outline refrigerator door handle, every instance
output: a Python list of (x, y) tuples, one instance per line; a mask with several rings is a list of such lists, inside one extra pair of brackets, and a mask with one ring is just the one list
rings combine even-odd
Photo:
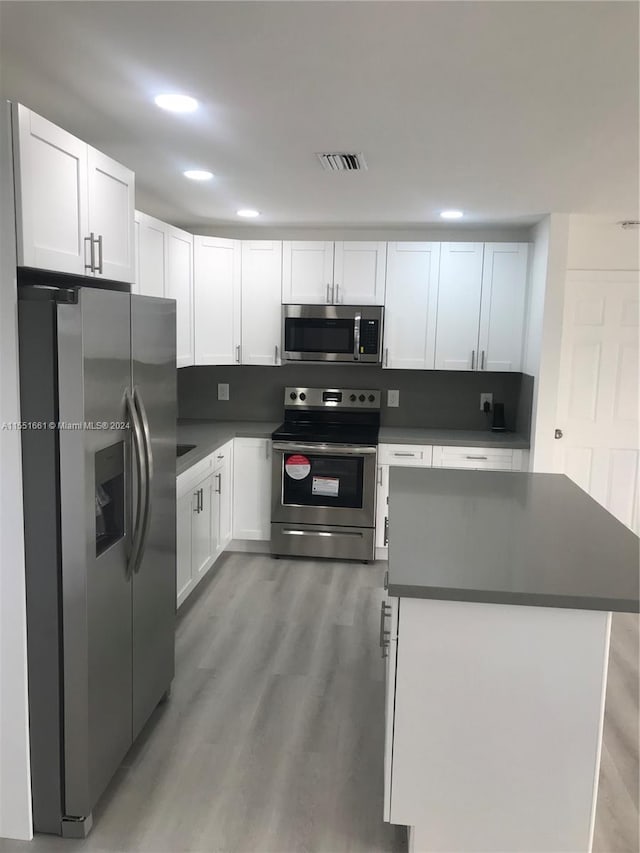
[(143, 434), (131, 394), (127, 388), (125, 392), (125, 400), (128, 419), (133, 433), (133, 444), (135, 451), (135, 457), (138, 483), (135, 516), (135, 520), (132, 524), (132, 536), (131, 547), (127, 569), (127, 573), (130, 578), (137, 563), (140, 550), (143, 529), (142, 524), (143, 513), (147, 500), (146, 464), (143, 458)]
[(141, 527), (140, 546), (136, 561), (133, 568), (136, 573), (139, 571), (140, 565), (145, 548), (149, 530), (151, 515), (151, 489), (154, 474), (153, 457), (151, 445), (149, 424), (144, 403), (138, 388), (134, 387), (133, 396), (142, 426), (142, 433), (144, 441), (145, 459), (144, 469), (145, 473), (145, 502)]

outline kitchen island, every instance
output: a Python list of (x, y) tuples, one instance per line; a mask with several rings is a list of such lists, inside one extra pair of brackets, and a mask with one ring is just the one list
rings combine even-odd
[(387, 656), (387, 721), (385, 751), (385, 820), (410, 826), (410, 849), (415, 853), (448, 851), (462, 853), (590, 851), (593, 835), (612, 611), (638, 612), (638, 538), (563, 475), (504, 472), (393, 468), (390, 475), (388, 601), (383, 604), (380, 639)]

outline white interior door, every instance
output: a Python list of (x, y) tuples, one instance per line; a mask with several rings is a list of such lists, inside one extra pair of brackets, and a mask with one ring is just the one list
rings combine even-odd
[(438, 291), (439, 243), (393, 242), (388, 244), (387, 259), (387, 274), (384, 325), (384, 366), (389, 368), (406, 369), (433, 369), (435, 354), (436, 318)]
[(272, 366), (280, 363), (282, 311), (282, 243), (278, 241), (242, 241), (242, 270), (241, 274), (242, 304), (241, 318), (242, 330), (242, 363), (247, 364), (265, 365)]
[(563, 431), (563, 437), (556, 442), (556, 469), (565, 473), (621, 521), (637, 532), (639, 528), (638, 343), (639, 281), (637, 273), (577, 271), (569, 273), (566, 288), (560, 368), (557, 427)]
[(193, 366), (194, 360), (193, 337), (193, 235), (168, 225), (167, 230), (167, 296), (176, 300), (176, 359), (177, 367)]
[(479, 345), (480, 356), (479, 369), (491, 371), (521, 371), (526, 287), (527, 279), (527, 243), (486, 243), (484, 250)]
[(478, 342), (483, 253), (483, 243), (441, 243), (436, 335), (435, 368), (442, 370), (469, 370), (478, 369)]
[(283, 282), (282, 299), (283, 303), (304, 304), (312, 304), (329, 303), (333, 301), (333, 268), (334, 244), (330, 241), (284, 241), (283, 246)]
[(90, 256), (85, 244), (88, 226), (87, 144), (21, 105), (17, 105), (14, 115), (15, 149), (17, 179), (16, 188), (18, 250), (18, 265), (40, 268), (83, 275), (89, 272), (84, 268)]
[(134, 172), (88, 145), (89, 223), (89, 231), (94, 232), (97, 238), (101, 238), (101, 244), (97, 249), (97, 274), (105, 278), (127, 282), (133, 282), (135, 277), (134, 270)]
[(333, 296), (335, 304), (366, 305), (383, 305), (385, 297), (386, 242), (359, 241), (335, 242), (334, 267), (334, 285)]
[(240, 279), (241, 259), (240, 241), (228, 239), (195, 236), (194, 241), (194, 312), (195, 364), (228, 364), (241, 363), (240, 343), (241, 283)]

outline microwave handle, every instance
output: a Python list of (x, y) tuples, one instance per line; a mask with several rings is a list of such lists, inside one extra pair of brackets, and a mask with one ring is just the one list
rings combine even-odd
[(361, 317), (361, 313), (359, 312), (355, 314), (354, 325), (354, 360), (360, 360), (360, 335)]

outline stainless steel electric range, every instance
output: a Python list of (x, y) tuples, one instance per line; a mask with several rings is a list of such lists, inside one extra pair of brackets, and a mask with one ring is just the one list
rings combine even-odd
[(380, 415), (380, 392), (375, 390), (296, 388), (287, 387), (285, 391), (285, 421), (273, 434), (271, 551), (274, 556), (326, 557), (367, 561), (375, 558), (376, 461)]

